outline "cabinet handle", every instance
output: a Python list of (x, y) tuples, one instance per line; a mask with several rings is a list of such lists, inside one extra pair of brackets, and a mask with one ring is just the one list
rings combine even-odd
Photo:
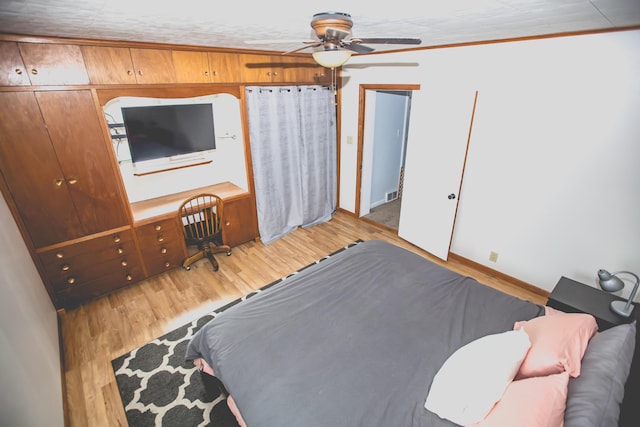
[(167, 253), (167, 249), (163, 247), (162, 247), (160, 251), (162, 254), (166, 254)]
[(132, 74), (133, 76), (133, 71), (131, 70), (127, 70), (127, 75), (131, 76)]
[(32, 69), (31, 72), (31, 74), (36, 75), (38, 74), (38, 70), (36, 69)]
[(64, 179), (57, 179), (54, 181), (54, 185), (57, 187), (61, 187), (64, 182)]
[(161, 225), (155, 225), (155, 228), (154, 226), (155, 231), (159, 231), (163, 228), (162, 227)]
[(17, 68), (15, 71), (16, 74), (21, 75), (23, 71), (22, 70), (22, 69)]
[(61, 267), (62, 272), (63, 271), (67, 271), (70, 270), (70, 265), (68, 264), (63, 264)]
[(273, 74), (274, 76), (278, 76), (278, 72), (274, 72)]
[(204, 75), (208, 77), (209, 75), (209, 71), (205, 71), (204, 74)]
[(129, 264), (128, 263), (126, 260), (122, 260), (120, 264), (121, 264), (121, 266), (125, 267)]
[(73, 185), (77, 184), (78, 181), (77, 178), (71, 178), (66, 181), (71, 185)]
[(118, 254), (123, 254), (124, 252), (123, 248), (121, 247), (119, 247), (116, 249)]
[(64, 253), (62, 252), (57, 252), (55, 256), (57, 257), (55, 258), (62, 259), (64, 257)]
[(139, 70), (138, 73), (140, 76), (143, 76), (143, 74), (142, 70)]
[(226, 221), (225, 224), (225, 226), (230, 226), (230, 222), (228, 221)]
[(113, 238), (114, 243), (118, 243), (122, 240), (121, 239), (119, 235), (115, 235)]
[(157, 238), (158, 243), (159, 242), (163, 242), (164, 240), (164, 239), (163, 235), (159, 235)]
[(218, 76), (218, 72), (217, 71), (213, 71), (213, 76)]
[(170, 262), (166, 261), (164, 264), (165, 267), (168, 268), (171, 266)]
[(74, 277), (70, 277), (67, 279), (67, 283), (70, 285), (74, 284), (76, 280)]
[(133, 279), (132, 275), (131, 274), (127, 274), (125, 277), (127, 281), (132, 281)]

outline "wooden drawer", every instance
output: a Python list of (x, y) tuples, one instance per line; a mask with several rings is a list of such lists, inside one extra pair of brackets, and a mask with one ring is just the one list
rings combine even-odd
[(80, 283), (56, 289), (56, 300), (62, 306), (67, 308), (76, 306), (84, 302), (106, 294), (112, 291), (130, 284), (145, 279), (141, 264), (136, 265), (130, 265), (125, 269), (115, 269), (96, 279), (85, 283)]
[(141, 250), (145, 265), (148, 275), (155, 275), (176, 267), (180, 265), (182, 261), (186, 256), (186, 247), (184, 240), (182, 229), (180, 227), (177, 217), (173, 218), (169, 218), (161, 219), (136, 226), (135, 230)]
[(132, 258), (137, 258), (132, 232), (128, 230), (127, 231), (113, 234), (61, 247), (40, 253), (39, 255), (48, 276), (54, 276), (70, 269), (68, 268), (78, 269), (91, 268), (95, 264), (103, 261), (110, 260)]

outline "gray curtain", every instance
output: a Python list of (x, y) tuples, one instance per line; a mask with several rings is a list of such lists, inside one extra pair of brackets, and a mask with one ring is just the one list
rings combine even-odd
[(336, 206), (336, 116), (332, 90), (322, 86), (280, 86), (276, 87), (246, 87), (246, 94), (256, 201), (260, 236), (263, 243), (268, 244), (294, 230), (299, 226), (307, 227), (330, 220)]

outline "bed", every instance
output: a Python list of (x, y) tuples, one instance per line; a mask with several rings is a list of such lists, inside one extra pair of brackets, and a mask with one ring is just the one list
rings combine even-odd
[[(216, 316), (190, 340), (185, 359), (194, 361), (221, 380), (229, 392), (231, 405), (241, 425), (252, 427), (303, 426), (410, 426), (501, 425), (487, 421), (505, 420), (504, 416), (520, 416), (530, 421), (541, 413), (552, 412), (549, 416), (564, 419), (564, 426), (606, 425), (617, 419), (635, 343), (635, 323), (600, 333), (593, 329), (591, 315), (568, 315), (511, 296), (453, 272), (400, 247), (380, 240), (362, 242), (290, 277)], [(549, 362), (557, 372), (536, 371), (533, 353), (550, 344), (543, 339), (551, 337), (561, 345), (572, 344), (567, 358)], [(601, 359), (613, 355), (622, 362), (603, 369)], [(518, 398), (521, 394), (545, 397), (540, 401)], [(603, 396), (608, 396), (604, 405), (592, 405)], [(591, 424), (595, 411), (602, 424)], [(610, 386), (602, 386), (602, 379), (613, 379)], [(523, 374), (525, 365), (532, 369)]]

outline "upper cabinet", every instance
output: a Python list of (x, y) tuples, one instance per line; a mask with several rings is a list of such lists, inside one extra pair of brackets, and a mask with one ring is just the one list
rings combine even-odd
[(135, 71), (137, 83), (142, 84), (169, 83), (176, 83), (176, 74), (174, 68), (172, 51), (168, 50), (154, 49), (145, 49), (131, 48), (130, 51)]
[(30, 85), (30, 81), (28, 75), (18, 48), (17, 43), (13, 42), (0, 42), (0, 86), (26, 86)]
[(206, 52), (184, 51), (172, 51), (172, 57), (175, 70), (176, 81), (179, 83), (209, 83), (212, 81), (209, 66), (208, 56)]
[(144, 84), (177, 83), (174, 67), (172, 54), (171, 50), (153, 49), (142, 49), (96, 46), (83, 46), (82, 50), (90, 78), (92, 84)]
[(263, 55), (244, 54), (238, 55), (240, 62), (240, 75), (243, 82), (260, 83), (326, 83), (330, 82), (330, 76), (326, 69), (320, 66), (311, 58), (299, 56), (277, 55)]
[(32, 43), (18, 43), (19, 50), (32, 85), (84, 85), (89, 84), (89, 77), (86, 70), (81, 50), (79, 46), (73, 45)]
[(96, 84), (136, 84), (136, 78), (130, 53), (128, 48), (109, 47), (87, 46), (82, 46), (82, 51), (91, 83)]

